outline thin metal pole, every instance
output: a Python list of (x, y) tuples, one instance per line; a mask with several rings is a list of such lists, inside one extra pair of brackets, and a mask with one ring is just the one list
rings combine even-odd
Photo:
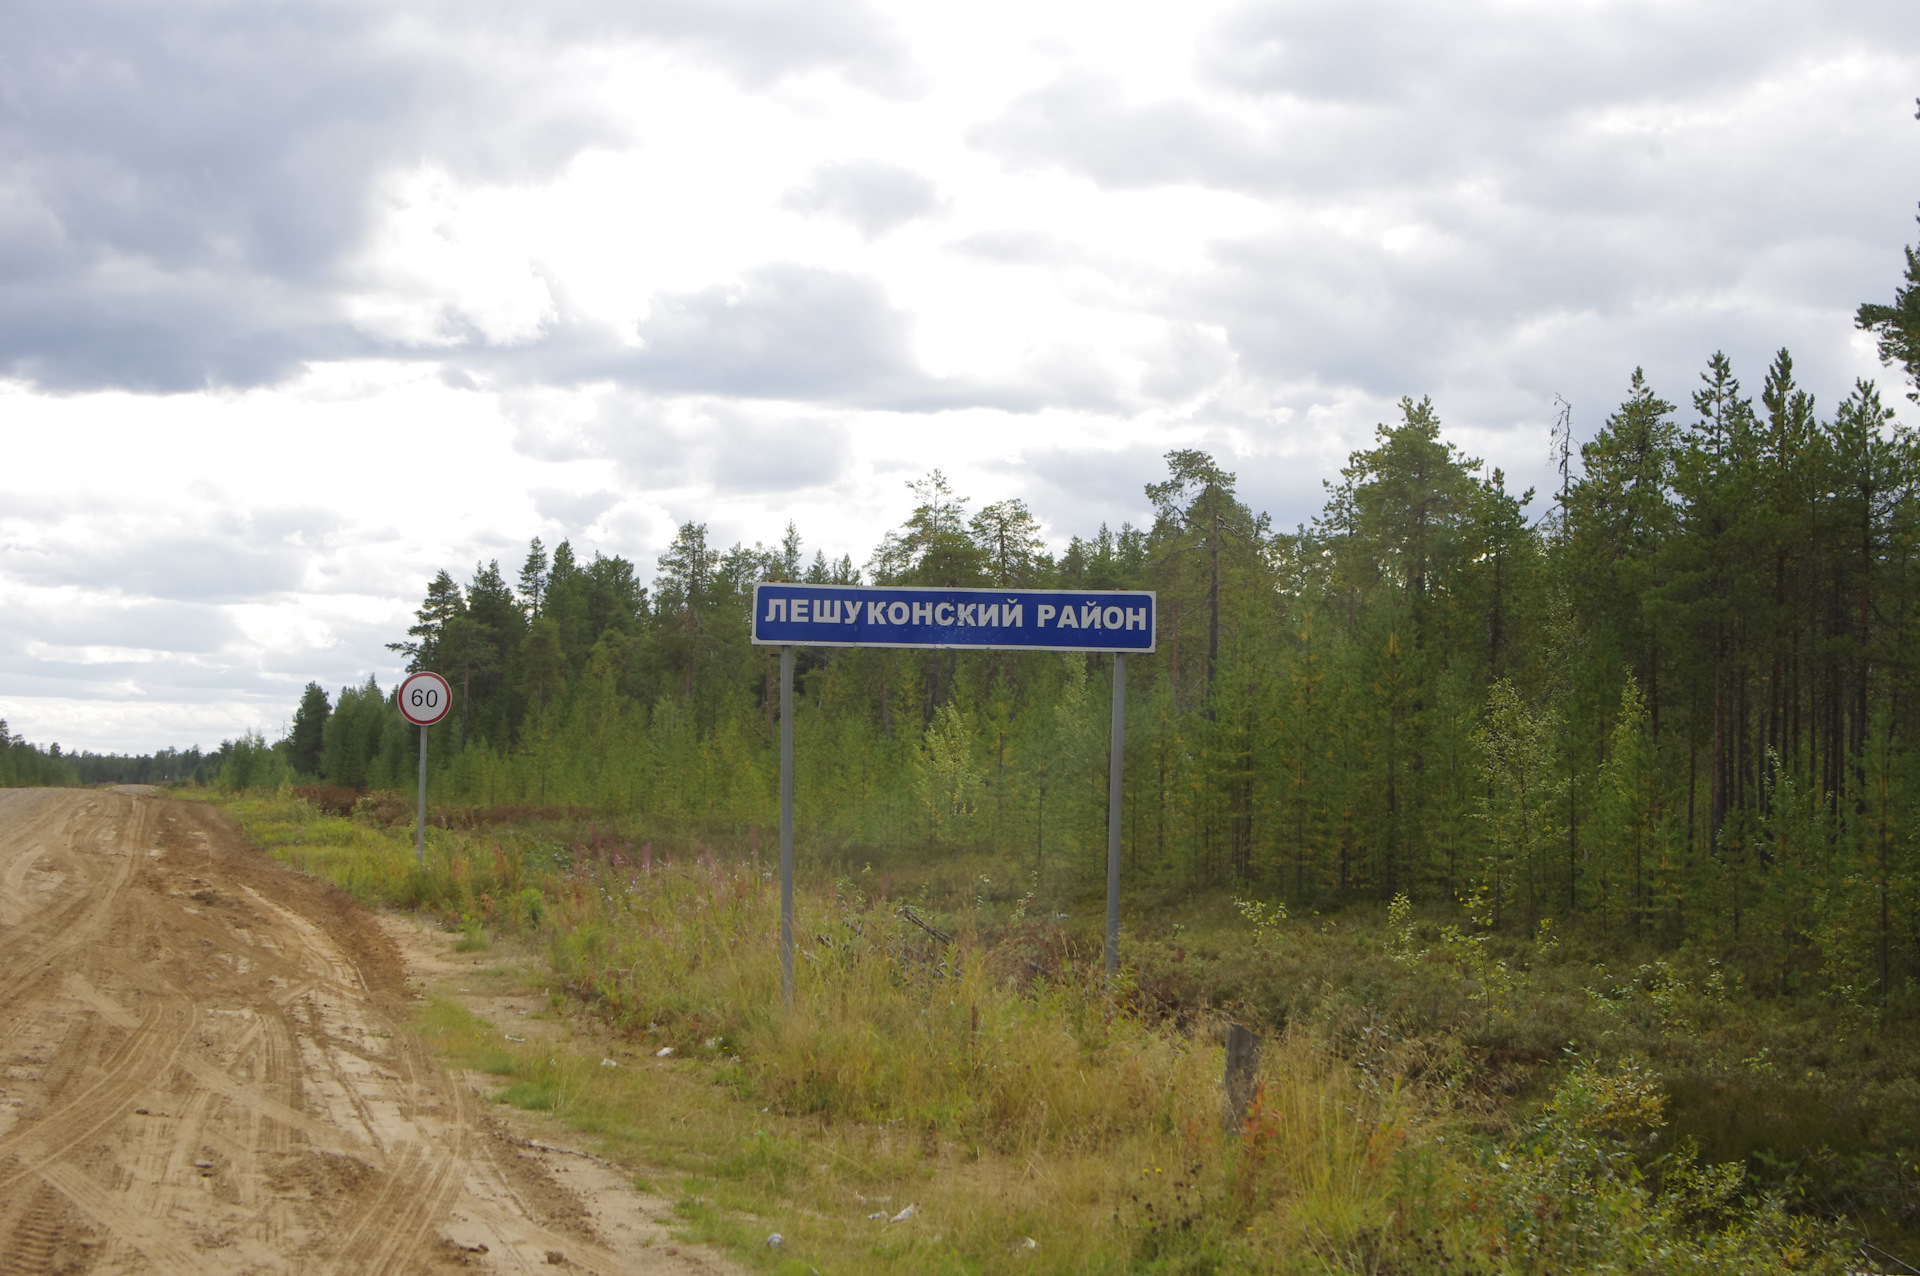
[(793, 841), (793, 698), (794, 647), (785, 645), (781, 649), (780, 753), (781, 764), (780, 817), (781, 821), (780, 844), (781, 898), (780, 936), (783, 1002), (790, 1006), (793, 998), (793, 886), (794, 866)]
[(419, 729), (419, 766), (416, 835), (416, 862), (424, 862), (424, 830), (426, 815), (427, 761), (428, 741), (428, 727), (422, 725)]
[(1105, 970), (1110, 979), (1117, 974), (1118, 964), (1122, 784), (1124, 743), (1125, 677), (1125, 654), (1116, 652), (1114, 656), (1109, 781), (1107, 867), (1107, 900), (1105, 958)]

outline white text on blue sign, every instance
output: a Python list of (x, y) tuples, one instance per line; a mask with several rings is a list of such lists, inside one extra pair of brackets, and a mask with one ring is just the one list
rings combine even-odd
[(1001, 590), (796, 585), (764, 583), (755, 587), (752, 634), (754, 643), (780, 645), (912, 647), (1141, 652), (1155, 650), (1155, 595), (1149, 591)]

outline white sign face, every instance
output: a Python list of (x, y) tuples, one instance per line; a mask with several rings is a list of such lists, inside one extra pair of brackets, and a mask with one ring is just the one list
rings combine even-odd
[(451, 707), (451, 689), (446, 680), (437, 673), (422, 671), (411, 674), (401, 683), (396, 696), (401, 713), (412, 724), (424, 727), (434, 725), (446, 717)]

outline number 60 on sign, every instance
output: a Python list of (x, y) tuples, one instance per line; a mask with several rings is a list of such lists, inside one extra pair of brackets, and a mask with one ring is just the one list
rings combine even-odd
[(396, 697), (400, 711), (409, 723), (424, 727), (435, 725), (446, 717), (451, 708), (451, 694), (449, 685), (441, 675), (426, 670), (410, 674), (400, 685)]

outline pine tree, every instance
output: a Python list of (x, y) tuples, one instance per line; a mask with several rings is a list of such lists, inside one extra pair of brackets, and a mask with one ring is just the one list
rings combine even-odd
[(1856, 328), (1875, 333), (1880, 360), (1889, 366), (1899, 364), (1915, 387), (1908, 397), (1920, 403), (1920, 248), (1910, 246), (1904, 249), (1906, 265), (1903, 284), (1896, 288), (1893, 304), (1865, 303), (1856, 312)]
[(802, 577), (802, 542), (796, 524), (790, 520), (787, 525), (782, 539), (775, 566), (778, 575), (769, 575), (769, 579), (796, 581)]
[(526, 617), (531, 618), (540, 615), (548, 580), (548, 558), (540, 538), (536, 536), (530, 542), (528, 553), (519, 576), (519, 595)]
[(707, 526), (690, 522), (681, 526), (668, 550), (657, 560), (661, 574), (655, 586), (664, 613), (675, 617), (674, 645), (679, 648), (679, 663), (684, 672), (683, 693), (691, 699), (704, 614), (710, 602), (709, 596), (718, 557), (707, 544)]
[(984, 584), (988, 555), (969, 533), (966, 510), (969, 500), (956, 494), (943, 473), (937, 469), (907, 485), (919, 502), (900, 529), (888, 533), (868, 564), (875, 583), (962, 587)]
[(1480, 811), (1487, 842), (1481, 880), (1496, 928), (1509, 917), (1509, 906), (1523, 901), (1529, 928), (1543, 915), (1546, 851), (1557, 840), (1558, 780), (1553, 736), (1558, 725), (1550, 713), (1528, 706), (1509, 681), (1501, 680), (1490, 691), (1485, 722), (1477, 736), (1486, 788)]
[(445, 569), (437, 573), (429, 585), (425, 599), (416, 613), (417, 621), (407, 632), (414, 641), (387, 644), (388, 649), (408, 656), (408, 671), (438, 670), (441, 663), (441, 636), (448, 623), (465, 615), (466, 603), (459, 586)]
[(1644, 934), (1652, 917), (1653, 881), (1657, 852), (1659, 778), (1644, 696), (1631, 676), (1622, 691), (1599, 788), (1598, 817), (1600, 851), (1596, 887), (1603, 927), (1615, 916), (1626, 922), (1636, 936)]
[(459, 711), (455, 752), (464, 753), (467, 743), (471, 701), (476, 676), (496, 672), (502, 667), (499, 655), (486, 626), (470, 616), (463, 615), (447, 621), (440, 638), (441, 671), (459, 690), (457, 700)]
[(1040, 535), (1040, 526), (1023, 501), (1005, 500), (989, 504), (971, 519), (968, 526), (974, 542), (986, 557), (988, 578), (1003, 589), (1030, 587), (1040, 582), (1046, 559), (1045, 545)]
[(1209, 714), (1213, 713), (1213, 693), (1218, 675), (1223, 554), (1256, 552), (1266, 530), (1263, 518), (1256, 518), (1235, 498), (1235, 475), (1220, 468), (1209, 454), (1195, 449), (1178, 449), (1165, 454), (1170, 477), (1145, 487), (1145, 494), (1157, 510), (1157, 533), (1166, 546), (1160, 561), (1191, 553), (1201, 556), (1206, 563), (1206, 624), (1205, 705)]
[(565, 683), (567, 666), (558, 623), (549, 615), (534, 619), (522, 644), (519, 666), (523, 691), (531, 702), (536, 717), (543, 716), (548, 706), (559, 694)]
[(468, 617), (475, 627), (472, 635), (476, 648), (456, 653), (462, 675), (462, 730), (503, 748), (509, 745), (522, 713), (517, 688), (509, 676), (527, 626), (526, 613), (502, 574), (497, 559), (477, 567), (467, 589)]

